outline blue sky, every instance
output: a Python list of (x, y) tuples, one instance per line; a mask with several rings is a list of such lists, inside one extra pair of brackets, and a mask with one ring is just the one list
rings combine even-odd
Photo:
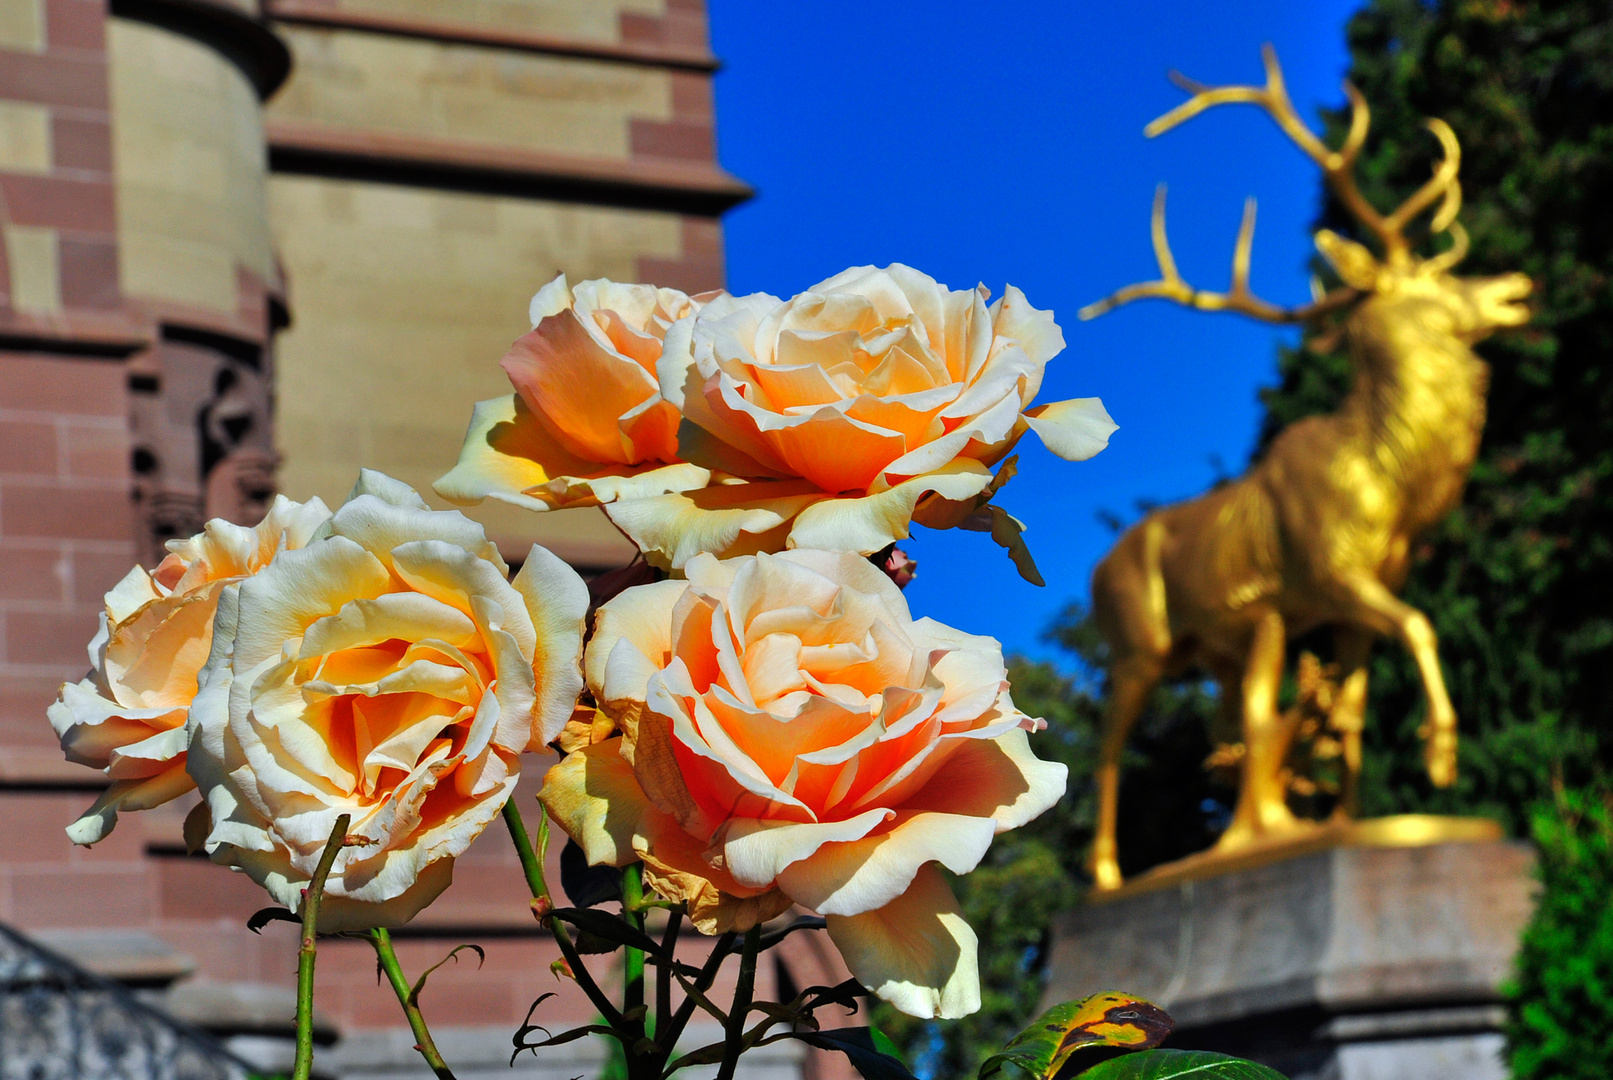
[(908, 596), (916, 613), (1001, 639), (1008, 649), (1050, 656), (1040, 634), (1065, 602), (1086, 598), (1091, 568), (1115, 540), (1100, 511), (1135, 520), (1138, 500), (1167, 501), (1189, 496), (1246, 463), (1259, 420), (1257, 389), (1274, 381), (1276, 346), (1295, 333), (1232, 316), (1189, 312), (1156, 300), (1081, 324), (1075, 311), (1123, 284), (1156, 276), (1148, 239), (1148, 213), (1156, 183), (1168, 182), (1172, 246), (1190, 283), (1223, 290), (1243, 199), (1260, 199), (1252, 285), (1266, 299), (1297, 304), (1308, 297), (1309, 224), (1319, 203), (1318, 174), (1260, 111), (1245, 107), (1217, 109), (1153, 141), (1142, 137), (1143, 125), (1184, 98), (1165, 76), (1172, 67), (1204, 82), (1259, 82), (1261, 42), (1276, 45), (1295, 103), (1307, 117), (1342, 100), (1343, 25), (1359, 0), (1237, 2), (1020, 0), (817, 0), (814, 4), (710, 0), (713, 46), (725, 64), (717, 79), (719, 154), (724, 167), (757, 187), (758, 197), (725, 217), (729, 288), (790, 296), (850, 265), (905, 262), (954, 287), (1018, 285), (1035, 306), (1055, 311), (1068, 347), (1051, 362), (1039, 401), (1099, 395), (1121, 427), (1107, 450), (1087, 463), (1065, 464), (1028, 437), (1022, 445), (1021, 472), (997, 500), (1028, 525), (1027, 539), (1048, 582), (1042, 590), (1020, 580), (1005, 555), (981, 533), (919, 531), (905, 546), (922, 564)]

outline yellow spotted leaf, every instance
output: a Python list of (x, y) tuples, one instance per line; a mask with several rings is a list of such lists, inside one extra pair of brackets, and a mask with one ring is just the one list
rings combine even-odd
[(987, 1059), (981, 1066), (978, 1080), (987, 1080), (1003, 1072), (1005, 1064), (1014, 1066), (1036, 1080), (1051, 1080), (1076, 1052), (1084, 1048), (1105, 1047), (1123, 1050), (1144, 1050), (1157, 1046), (1170, 1032), (1173, 1022), (1165, 1011), (1146, 1001), (1116, 992), (1103, 992), (1079, 1001), (1056, 1005), (1013, 1038), (1001, 1052)]

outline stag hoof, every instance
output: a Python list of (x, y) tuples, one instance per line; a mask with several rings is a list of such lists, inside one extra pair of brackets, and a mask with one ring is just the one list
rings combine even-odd
[(1107, 891), (1119, 888), (1123, 881), (1117, 860), (1112, 857), (1102, 858), (1094, 857), (1090, 867), (1094, 883), (1094, 891)]
[(1437, 788), (1448, 788), (1455, 784), (1457, 776), (1457, 735), (1454, 723), (1432, 725), (1432, 730), (1426, 734), (1425, 761), (1431, 783)]

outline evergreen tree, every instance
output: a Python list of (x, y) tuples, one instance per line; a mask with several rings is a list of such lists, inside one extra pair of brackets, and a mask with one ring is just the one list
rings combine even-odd
[(1613, 907), (1607, 902), (1613, 886), (1613, 813), (1606, 790), (1565, 791), (1542, 806), (1535, 816), (1534, 835), (1540, 858), (1541, 899), (1521, 940), (1515, 980), (1509, 988), (1508, 1054), (1514, 1080), (1600, 1080), (1613, 1074)]

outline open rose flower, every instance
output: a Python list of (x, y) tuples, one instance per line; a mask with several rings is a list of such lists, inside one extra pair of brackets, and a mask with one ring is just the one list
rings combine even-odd
[(529, 312), (534, 329), (516, 341), (501, 363), (517, 393), (477, 403), (457, 465), (433, 486), (444, 499), (466, 506), (491, 498), (537, 510), (604, 503), (618, 498), (704, 487), (711, 477), (707, 470), (684, 463), (678, 455), (678, 411), (661, 398), (655, 370), (669, 326), (699, 310), (701, 303), (676, 290), (597, 279), (570, 286), (561, 274), (534, 296)]
[(910, 520), (939, 529), (964, 524), (989, 531), (1027, 566), (1017, 523), (987, 501), (1007, 475), (991, 472), (1027, 430), (1034, 430), (1052, 451), (1069, 460), (1083, 460), (1102, 450), (1115, 426), (1095, 397), (1033, 406), (1047, 362), (1064, 347), (1062, 335), (1049, 312), (1035, 310), (1015, 287), (988, 308), (986, 289), (952, 291), (914, 269), (899, 265), (849, 269), (785, 303), (765, 294), (714, 298), (696, 316), (671, 327), (658, 368), (661, 394), (684, 414), (679, 451), (687, 461), (751, 481), (625, 501), (606, 507), (614, 522), (660, 565), (677, 568), (702, 550), (727, 555), (802, 546), (875, 552), (908, 535)]
[(686, 563), (687, 578), (632, 588), (601, 608), (584, 663), (589, 688), (622, 736), (582, 745), (550, 770), (539, 798), (593, 864), (623, 865), (642, 858), (647, 880), (662, 896), (687, 902), (693, 923), (705, 933), (749, 928), (797, 903), (825, 915), (829, 934), (857, 979), (903, 1011), (920, 1017), (966, 1015), (980, 1006), (975, 938), (935, 863), (959, 874), (973, 870), (998, 832), (1022, 825), (1053, 805), (1065, 790), (1066, 768), (1033, 757), (1026, 734), (1040, 725), (1014, 708), (998, 643), (911, 616), (899, 588), (878, 568), (854, 553), (799, 550), (720, 561), (706, 554)]
[(587, 589), (574, 571), (545, 549), (534, 546), (515, 580), (480, 526), (456, 512), (432, 512), (412, 489), (379, 474), (365, 473), (353, 496), (333, 515), (326, 535), (300, 550), (281, 552), (264, 571), (222, 592), (213, 644), (190, 717), (190, 769), (211, 811), (212, 828), (204, 846), (213, 859), (244, 871), (295, 911), (339, 814), (351, 814), (348, 836), (327, 882), (319, 927), (326, 931), (397, 925), (408, 920), (450, 884), (453, 861), (498, 814), (518, 779), (520, 753), (557, 737), (583, 688), (579, 665)]
[(278, 496), (264, 520), (251, 529), (216, 518), (191, 539), (168, 541), (169, 553), (152, 574), (137, 565), (106, 595), (100, 630), (90, 644), (91, 674), (81, 682), (64, 684), (47, 714), (68, 759), (103, 771), (113, 783), (66, 832), (76, 844), (95, 844), (114, 829), (119, 811), (149, 809), (195, 788), (186, 770), (186, 719), (212, 639), (214, 614), (223, 588), (261, 570), (280, 551), (302, 547), (331, 513), (317, 498), (303, 505)]

